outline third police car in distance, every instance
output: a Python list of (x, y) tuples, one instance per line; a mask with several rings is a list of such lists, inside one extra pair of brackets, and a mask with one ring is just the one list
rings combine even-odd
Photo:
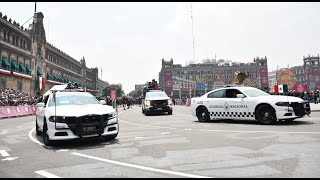
[(279, 95), (271, 95), (263, 91), (256, 88), (240, 86), (238, 87), (227, 87), (213, 90), (200, 97), (192, 98), (191, 103), (191, 107), (192, 115), (197, 117), (200, 122), (207, 121), (214, 119), (224, 119), (247, 120), (256, 120), (263, 124), (272, 124), (279, 120), (291, 121), (298, 118), (301, 118), (311, 113), (309, 102), (296, 97)]

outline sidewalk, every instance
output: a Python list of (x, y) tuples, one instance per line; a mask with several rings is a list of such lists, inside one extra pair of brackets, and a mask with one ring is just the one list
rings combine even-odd
[(312, 103), (310, 103), (310, 107), (312, 112), (320, 112), (320, 103), (316, 104)]

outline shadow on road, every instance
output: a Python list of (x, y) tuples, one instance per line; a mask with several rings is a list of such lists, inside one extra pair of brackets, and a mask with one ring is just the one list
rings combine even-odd
[[(194, 122), (201, 123), (219, 123), (232, 124), (236, 124), (253, 125), (262, 125), (264, 124), (260, 124), (258, 121), (252, 120), (240, 120), (224, 119), (225, 120), (219, 119), (215, 119), (217, 120), (211, 120), (207, 122), (194, 121)], [(268, 125), (265, 126), (289, 126), (306, 125), (311, 125), (315, 123), (308, 121), (295, 120), (293, 121), (278, 121), (274, 124)]]
[[(54, 146), (44, 146), (43, 145), (44, 149), (52, 150), (54, 151), (63, 149), (76, 150), (84, 150), (91, 149), (104, 148), (109, 145), (117, 144), (121, 144), (120, 143), (118, 139), (108, 140), (103, 137), (87, 137), (89, 138), (84, 138), (71, 140), (67, 140), (55, 141), (53, 145)], [(36, 139), (43, 143), (42, 135), (39, 136), (35, 135)]]

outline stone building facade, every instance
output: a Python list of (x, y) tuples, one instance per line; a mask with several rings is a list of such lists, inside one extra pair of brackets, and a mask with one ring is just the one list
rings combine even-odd
[[(178, 64), (174, 64), (172, 58), (169, 62), (162, 59), (162, 67), (159, 73), (159, 85), (165, 90), (167, 94), (173, 96), (177, 96), (174, 87), (177, 88), (178, 86), (181, 90), (182, 97), (189, 97), (191, 91), (193, 96), (198, 96), (204, 94), (204, 93), (228, 84), (232, 84), (235, 77), (235, 72), (239, 71), (242, 72), (246, 72), (251, 80), (257, 80), (258, 88), (263, 89), (269, 87), (268, 82), (268, 73), (267, 58), (262, 58), (258, 57), (254, 58), (253, 62), (247, 63), (241, 63), (231, 62), (223, 60), (218, 60), (205, 61), (204, 63), (192, 64), (185, 66)], [(196, 84), (202, 83), (206, 86), (200, 90)], [(187, 82), (182, 82), (181, 79), (189, 80)]]
[[(84, 57), (79, 61), (76, 60), (46, 41), (46, 35), (43, 23), (44, 15), (40, 12), (34, 12), (33, 20), (28, 29), (24, 28), (18, 23), (5, 16), (0, 13), (0, 87), (8, 88), (34, 94), (42, 94), (48, 90), (54, 85), (59, 84), (64, 84), (68, 82), (76, 82), (95, 95), (101, 94), (101, 91), (108, 83), (98, 78), (98, 68), (88, 68)], [(45, 82), (45, 88), (40, 91), (39, 78), (40, 76)]]

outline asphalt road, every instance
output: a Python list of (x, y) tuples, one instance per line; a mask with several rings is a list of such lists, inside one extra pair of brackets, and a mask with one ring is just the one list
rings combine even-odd
[(6, 119), (0, 119), (0, 177), (21, 177), (32, 178), (55, 177), (72, 178), (105, 177), (109, 178), (116, 177), (124, 178), (129, 177), (155, 178), (209, 177), (320, 177), (320, 112), (312, 112), (311, 117), (307, 117), (290, 122), (281, 122), (275, 125), (261, 125), (254, 121), (247, 121), (217, 120), (205, 123), (198, 122), (196, 118), (191, 116), (189, 107), (175, 106), (173, 110), (173, 115), (158, 115), (146, 116), (141, 113), (141, 108), (136, 106), (124, 111), (119, 109), (119, 119), (120, 131), (118, 137), (114, 140), (110, 141), (94, 138), (85, 139), (76, 141), (65, 141), (57, 143), (55, 147), (43, 147), (41, 137), (35, 135), (35, 116)]

